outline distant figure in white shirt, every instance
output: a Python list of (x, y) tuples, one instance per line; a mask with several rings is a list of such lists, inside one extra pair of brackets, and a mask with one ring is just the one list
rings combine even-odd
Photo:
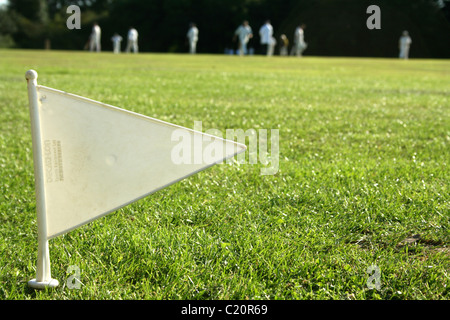
[(127, 43), (126, 52), (129, 53), (131, 49), (134, 53), (138, 53), (138, 33), (136, 29), (132, 27), (130, 27), (127, 37)]
[(294, 41), (293, 46), (291, 51), (291, 55), (294, 56), (301, 57), (303, 52), (307, 47), (307, 45), (304, 40), (304, 30), (307, 26), (304, 24), (300, 24), (296, 29), (294, 33)]
[(273, 28), (271, 24), (270, 25), (270, 20), (267, 20), (264, 25), (260, 28), (259, 33), (260, 37), (260, 41), (262, 48), (262, 54), (267, 56), (269, 52), (270, 53), (269, 49), (272, 39), (271, 41), (273, 34)]
[(236, 30), (234, 36), (234, 40), (237, 36), (239, 40), (239, 55), (242, 56), (246, 54), (247, 54), (247, 45), (249, 41), (253, 36), (252, 28), (249, 25), (248, 21), (243, 21), (243, 22)]
[(191, 23), (190, 26), (190, 27), (187, 33), (187, 37), (189, 42), (189, 50), (190, 54), (195, 54), (196, 52), (196, 48), (198, 40), (198, 35), (199, 31), (195, 23)]
[(113, 50), (114, 54), (116, 54), (120, 53), (121, 43), (121, 42), (123, 39), (119, 34), (115, 33), (111, 40), (113, 43)]
[(101, 30), (98, 24), (96, 23), (94, 23), (92, 30), (92, 32), (90, 38), (90, 50), (91, 52), (95, 50), (95, 51), (100, 52), (101, 50)]
[(399, 47), (400, 51), (399, 56), (400, 59), (408, 59), (409, 57), (409, 51), (412, 41), (409, 35), (408, 31), (403, 31), (403, 33), (399, 40)]

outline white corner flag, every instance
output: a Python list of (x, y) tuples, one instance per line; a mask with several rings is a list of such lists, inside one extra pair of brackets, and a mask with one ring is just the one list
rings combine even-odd
[[(59, 281), (51, 278), (48, 240), (90, 222), (211, 166), (245, 151), (246, 146), (241, 144), (168, 123), (109, 105), (47, 87), (37, 85), (37, 73), (30, 69), (26, 74), (28, 89), (32, 136), (38, 233), (38, 250), (36, 278), (27, 282), (32, 288), (56, 287)], [(191, 138), (183, 140), (184, 150), (192, 150), (193, 155), (206, 146), (217, 151), (206, 159), (189, 163), (181, 163), (173, 160), (174, 148), (178, 149), (181, 141), (173, 139), (174, 134), (180, 134)]]

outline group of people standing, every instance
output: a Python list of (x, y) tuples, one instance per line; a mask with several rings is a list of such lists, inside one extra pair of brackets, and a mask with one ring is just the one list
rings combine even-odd
[[(85, 49), (88, 49), (92, 52), (101, 52), (101, 29), (98, 23), (94, 23), (89, 39), (88, 43), (86, 44)], [(131, 52), (138, 53), (138, 31), (134, 27), (130, 27), (127, 36), (127, 45), (125, 51), (127, 53)], [(198, 39), (198, 29), (194, 23), (191, 23), (187, 35), (189, 42), (189, 50), (191, 54), (196, 54), (196, 47)], [(116, 32), (111, 39), (113, 46), (113, 51), (116, 55), (121, 52), (121, 43), (124, 39)]]
[[(266, 20), (259, 30), (259, 34), (261, 47), (261, 55), (273, 56), (277, 42), (274, 36), (273, 26), (271, 25), (270, 20)], [(253, 36), (253, 31), (246, 19), (236, 30), (234, 35), (234, 39), (239, 38), (239, 50), (238, 48), (239, 55), (244, 55), (248, 53), (247, 46), (249, 41)], [(294, 42), (290, 54), (293, 56), (301, 57), (303, 52), (307, 48), (307, 44), (304, 40), (304, 30), (307, 26), (304, 24), (299, 24), (294, 33)], [(280, 55), (288, 55), (289, 40), (285, 34), (280, 35), (281, 42), (280, 51)]]
[[(264, 24), (259, 28), (259, 33), (262, 55), (273, 56), (277, 42), (274, 36), (273, 26), (271, 25), (270, 20), (266, 20)], [(238, 40), (238, 54), (242, 56), (248, 54), (249, 51), (247, 47), (249, 42), (253, 37), (253, 31), (247, 20), (244, 20), (240, 26), (234, 31), (233, 41)], [(293, 44), (290, 53), (291, 56), (302, 57), (303, 52), (307, 49), (307, 44), (304, 39), (304, 32), (306, 25), (302, 23), (296, 27), (293, 38)], [(87, 45), (90, 51), (101, 52), (101, 46), (100, 42), (101, 36), (101, 30), (98, 24), (94, 23), (90, 37)], [(188, 31), (186, 37), (189, 43), (189, 54), (195, 54), (199, 37), (199, 31), (195, 23), (191, 23)], [(408, 31), (404, 31), (399, 41), (399, 58), (404, 59), (409, 59), (409, 49), (412, 41), (409, 35)], [(127, 36), (127, 44), (125, 52), (131, 52), (138, 53), (138, 32), (134, 27), (130, 27)], [(280, 37), (281, 42), (280, 51), (280, 56), (287, 56), (289, 52), (289, 41), (286, 35), (282, 34)], [(119, 34), (115, 33), (111, 40), (113, 43), (113, 52), (116, 54), (120, 53), (121, 43), (123, 39)]]
[[(90, 37), (87, 45), (90, 51), (101, 52), (101, 29), (97, 23), (94, 23)], [(135, 53), (138, 53), (138, 32), (134, 27), (130, 27), (128, 32), (127, 39), (127, 45), (125, 51), (128, 53), (132, 51)], [(113, 51), (116, 55), (121, 52), (121, 43), (123, 39), (119, 34), (115, 33), (111, 39), (113, 46)]]
[[(274, 33), (270, 20), (267, 20), (259, 30), (261, 49), (261, 54), (269, 56), (273, 55), (277, 41), (273, 35)], [(238, 36), (239, 40), (239, 45), (238, 54), (241, 55), (247, 54), (247, 48), (249, 40), (253, 37), (252, 29), (249, 25), (248, 21), (245, 21), (235, 30), (234, 41)], [(293, 38), (293, 44), (289, 55), (293, 56), (302, 57), (302, 55), (308, 46), (304, 39), (304, 31), (306, 26), (303, 22), (296, 27)], [(409, 59), (409, 51), (412, 41), (408, 31), (403, 31), (402, 35), (399, 40), (399, 59)], [(289, 41), (286, 35), (282, 34), (280, 37), (281, 42), (280, 49), (280, 56), (287, 56), (289, 53)]]

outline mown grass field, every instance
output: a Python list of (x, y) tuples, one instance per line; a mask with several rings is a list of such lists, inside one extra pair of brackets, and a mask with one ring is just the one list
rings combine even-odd
[[(0, 50), (0, 299), (446, 299), (450, 299), (449, 167), (450, 60), (417, 60), (401, 61), (392, 59), (247, 57), (212, 55), (172, 55), (162, 54), (114, 55), (106, 53)], [(49, 241), (53, 276), (61, 285), (53, 290), (36, 291), (27, 287), (27, 281), (35, 276), (37, 234), (31, 137), (25, 73), (30, 68), (39, 72), (38, 83), (191, 128), (195, 121), (202, 121), (203, 130), (256, 129), (279, 129), (279, 171), (274, 175), (261, 175), (264, 163), (224, 164), (215, 166), (78, 229)], [(380, 290), (369, 289), (367, 269), (374, 264), (380, 271)], [(69, 266), (79, 266), (81, 287), (71, 290), (67, 284)]]

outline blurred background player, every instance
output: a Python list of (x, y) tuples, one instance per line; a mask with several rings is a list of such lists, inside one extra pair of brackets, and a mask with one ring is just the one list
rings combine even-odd
[(269, 48), (272, 40), (273, 32), (273, 28), (271, 24), (270, 25), (270, 20), (266, 20), (265, 24), (261, 27), (259, 31), (260, 39), (260, 43), (262, 47), (262, 53), (263, 55), (267, 55), (270, 53)]
[(404, 30), (406, 31), (403, 31), (402, 35), (399, 40), (399, 47), (400, 51), (399, 56), (400, 59), (408, 59), (409, 57), (409, 51), (412, 41), (409, 35), (408, 31)]
[(113, 50), (114, 54), (116, 54), (120, 53), (121, 43), (121, 42), (123, 39), (119, 34), (115, 33), (111, 40), (113, 43)]
[(138, 53), (138, 34), (137, 30), (133, 27), (130, 27), (127, 37), (127, 43), (126, 52), (129, 53), (131, 49), (134, 53)]
[(280, 37), (281, 42), (280, 45), (280, 56), (286, 56), (288, 55), (288, 51), (289, 41), (286, 35), (284, 34), (283, 33)]
[(304, 50), (306, 49), (307, 45), (304, 40), (304, 30), (307, 26), (304, 24), (300, 24), (296, 29), (294, 33), (294, 41), (293, 46), (291, 51), (291, 55), (294, 56), (301, 57)]
[(189, 50), (190, 54), (195, 54), (196, 52), (196, 48), (198, 40), (198, 35), (199, 31), (195, 23), (191, 23), (190, 26), (190, 27), (187, 33), (187, 37), (189, 42)]
[(247, 54), (247, 45), (249, 41), (253, 36), (252, 29), (249, 25), (248, 21), (243, 21), (243, 23), (236, 29), (233, 41), (234, 40), (235, 40), (237, 36), (239, 40), (239, 55), (241, 56)]
[(95, 51), (100, 52), (101, 50), (101, 30), (98, 24), (96, 23), (94, 23), (92, 30), (92, 32), (90, 38), (90, 50), (91, 52), (95, 50)]
[(267, 56), (273, 56), (275, 51), (275, 48), (277, 43), (276, 38), (272, 36), (269, 43), (268, 49)]

